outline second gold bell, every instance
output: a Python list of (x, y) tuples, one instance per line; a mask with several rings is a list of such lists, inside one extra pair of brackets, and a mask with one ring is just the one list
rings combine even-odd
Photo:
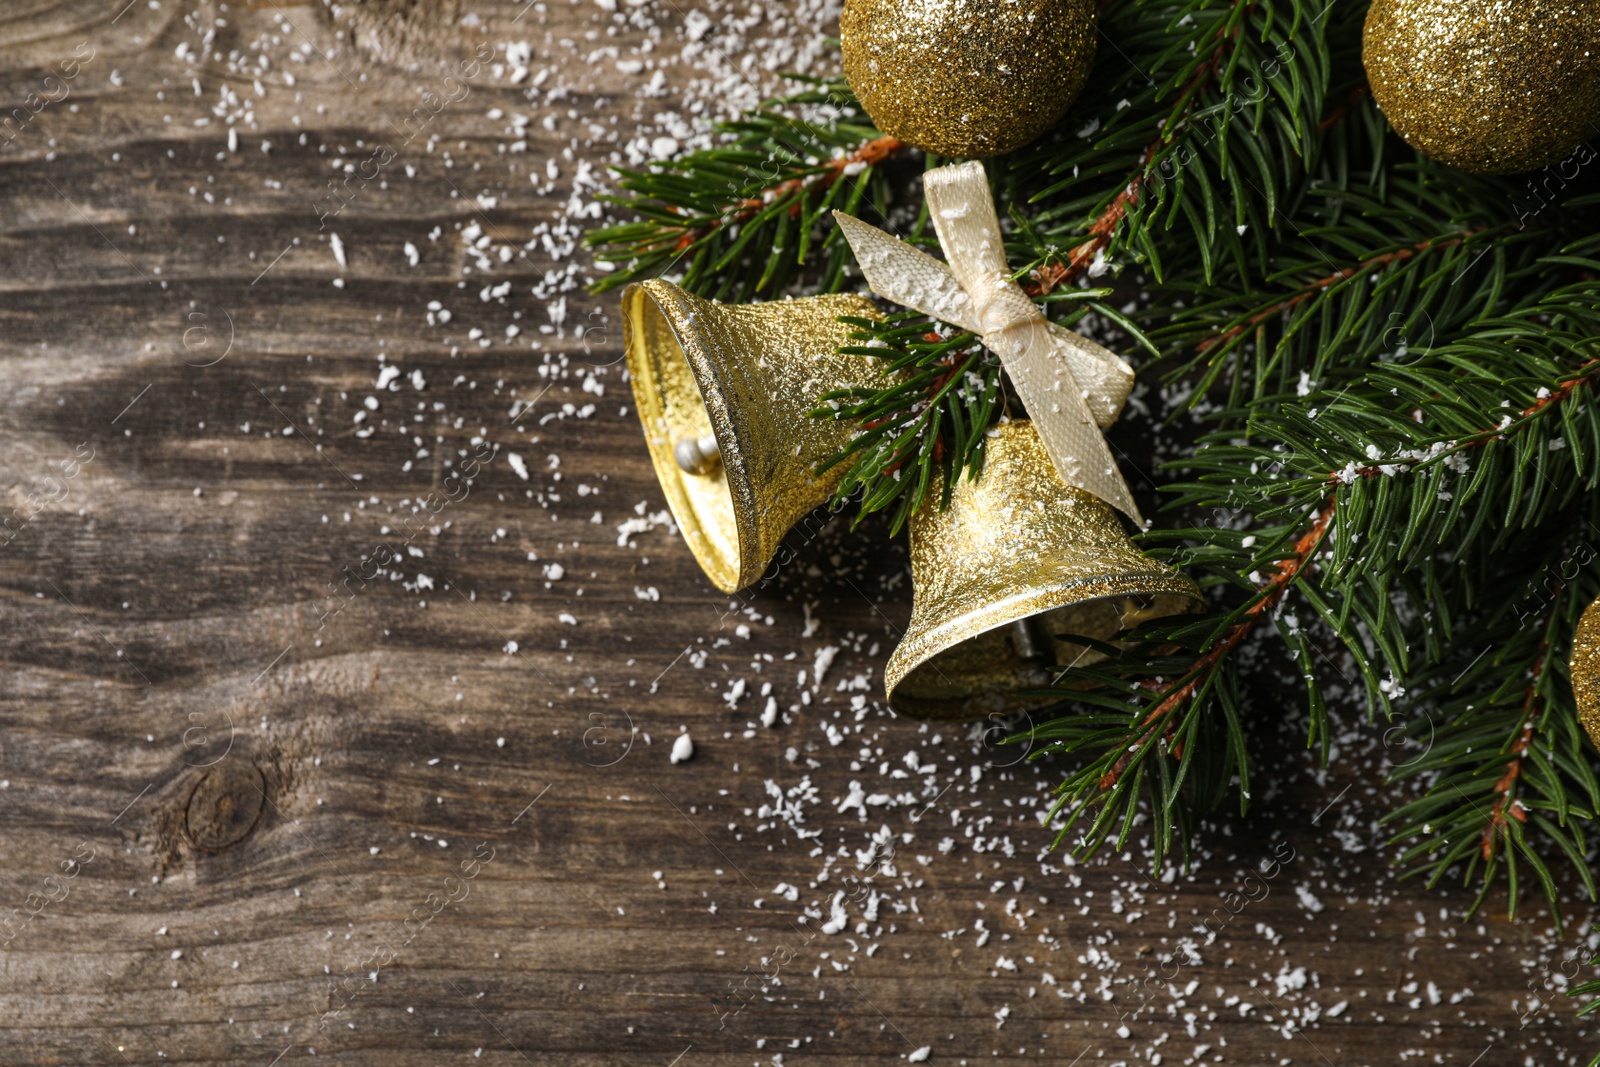
[(918, 719), (964, 720), (1020, 711), (1049, 701), (1026, 693), (1053, 683), (1065, 671), (1104, 660), (1103, 653), (1070, 639), (1075, 635), (1110, 643), (1118, 632), (1156, 618), (1204, 610), (1200, 591), (1189, 578), (1148, 558), (1131, 543), (1116, 512), (1097, 497), (1061, 481), (1030, 421), (1015, 421), (998, 426), (989, 440), (981, 478), (956, 485), (947, 510), (937, 510), (937, 490), (913, 518), (910, 529), (914, 606), (907, 632), (886, 663), (885, 682), (891, 708)]

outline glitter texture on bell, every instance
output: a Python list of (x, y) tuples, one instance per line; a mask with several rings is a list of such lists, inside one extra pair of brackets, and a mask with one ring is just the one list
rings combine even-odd
[(914, 606), (907, 632), (885, 666), (885, 684), (893, 710), (918, 719), (966, 720), (1025, 710), (1049, 701), (1023, 696), (1022, 690), (1045, 686), (1069, 668), (1103, 660), (1103, 653), (1057, 637), (1071, 633), (1110, 643), (1115, 633), (1152, 619), (1205, 610), (1200, 591), (1189, 578), (1146, 557), (1132, 545), (1116, 512), (1097, 497), (1061, 481), (1030, 421), (1001, 424), (989, 441), (981, 478), (956, 484), (948, 509), (938, 510), (936, 490), (912, 519), (910, 532)]
[(746, 305), (726, 305), (697, 297), (666, 281), (654, 280), (628, 286), (622, 297), (626, 357), (636, 403), (659, 481), (687, 545), (715, 587), (733, 593), (759, 578), (794, 522), (826, 501), (844, 473), (841, 466), (818, 478), (813, 470), (850, 440), (851, 424), (808, 417), (822, 392), (846, 388), (881, 388), (885, 381), (881, 365), (870, 357), (838, 354), (837, 347), (848, 343), (852, 327), (837, 321), (839, 316), (878, 317), (874, 304), (861, 296), (829, 295)]
[(1396, 131), (1415, 149), (1445, 164), (1471, 172), (1505, 175), (1563, 161), (1580, 143), (1596, 136), (1600, 118), (1600, 0), (1373, 0), (1364, 25), (1363, 58), (1375, 102)]
[(946, 158), (981, 158), (1009, 152), (1035, 139), (1056, 123), (1085, 84), (1096, 53), (1095, 0), (846, 0), (839, 25), (844, 71), (851, 88), (880, 131)]
[(1596, 745), (1600, 745), (1600, 599), (1584, 610), (1577, 626), (1570, 663), (1570, 677), (1580, 722)]

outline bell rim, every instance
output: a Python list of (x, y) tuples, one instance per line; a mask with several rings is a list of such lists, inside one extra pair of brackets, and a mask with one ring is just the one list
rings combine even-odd
[[(1106, 576), (1087, 576), (1031, 588), (939, 624), (925, 631), (909, 632), (916, 623), (916, 610), (907, 631), (891, 654), (884, 668), (885, 692), (890, 708), (897, 713), (925, 719), (931, 716), (915, 714), (896, 701), (896, 692), (901, 683), (939, 654), (982, 635), (1061, 606), (1065, 597), (1082, 604), (1117, 596), (1160, 595), (1178, 596), (1195, 604), (1195, 614), (1205, 611), (1206, 603), (1199, 587), (1183, 573), (1163, 569), (1145, 574)], [(1083, 597), (1084, 589), (1103, 588), (1103, 592)], [(1015, 710), (1025, 710), (1020, 701)]]
[(622, 296), (625, 355), (639, 417), (661, 409), (655, 376), (642, 349), (643, 330), (637, 321), (644, 313), (643, 300), (649, 299), (665, 321), (689, 368), (719, 446), (724, 477), (731, 499), (738, 555), (734, 560), (710, 549), (707, 537), (687, 535), (703, 527), (689, 507), (675, 459), (658, 448), (656, 440), (647, 433), (647, 445), (670, 510), (685, 536), (683, 540), (709, 580), (720, 592), (733, 593), (751, 584), (760, 573), (750, 574), (751, 547), (760, 537), (755, 515), (756, 500), (736, 428), (728, 408), (725, 388), (714, 361), (686, 325), (696, 311), (687, 304), (715, 304), (660, 278), (629, 284)]

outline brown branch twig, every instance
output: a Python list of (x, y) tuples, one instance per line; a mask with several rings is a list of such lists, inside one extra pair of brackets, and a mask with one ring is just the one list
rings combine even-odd
[(1412, 246), (1374, 256), (1354, 266), (1343, 268), (1307, 284), (1299, 292), (1276, 303), (1223, 332), (1201, 341), (1196, 348), (1203, 353), (1220, 344), (1229, 343), (1271, 318), (1300, 305), (1331, 286), (1377, 267), (1404, 260), (1431, 250), (1457, 246), (1477, 230), (1444, 239), (1429, 238)]
[[(1090, 227), (1086, 239), (1069, 252), (1065, 261), (1051, 263), (1032, 272), (1032, 280), (1022, 288), (1032, 296), (1043, 296), (1076, 279), (1094, 262), (1096, 256), (1108, 246), (1131, 206), (1136, 205), (1141, 191), (1150, 178), (1149, 164), (1163, 145), (1169, 143), (1186, 124), (1198, 93), (1222, 67), (1227, 44), (1237, 39), (1239, 26), (1229, 32), (1227, 20), (1223, 20), (1214, 36), (1215, 48), (1208, 60), (1199, 67), (1178, 96), (1183, 108), (1162, 125), (1162, 132), (1144, 149), (1138, 166), (1130, 176), (1122, 189)], [(1255, 7), (1251, 0), (1243, 6)]]
[[(673, 251), (682, 251), (714, 230), (745, 221), (753, 217), (775, 199), (800, 191), (829, 188), (843, 175), (846, 168), (858, 163), (873, 166), (907, 149), (908, 145), (894, 137), (884, 135), (865, 142), (850, 152), (828, 161), (818, 173), (787, 179), (763, 190), (760, 195), (744, 199), (720, 216), (702, 225), (687, 230), (676, 242)], [(801, 205), (797, 203), (790, 207), (790, 215), (798, 215)]]
[[(1579, 370), (1588, 372), (1561, 384), (1529, 406), (1521, 410), (1514, 421), (1519, 422), (1539, 414), (1546, 409), (1571, 397), (1579, 386), (1593, 383), (1600, 374), (1600, 359), (1592, 359), (1579, 366)], [(1365, 478), (1371, 478), (1383, 472), (1383, 468), (1416, 463), (1420, 460), (1403, 457), (1392, 463), (1363, 465), (1355, 468), (1355, 473)], [(1465, 443), (1458, 451), (1479, 448), (1504, 433), (1497, 427), (1480, 431)], [(1327, 476), (1330, 483), (1340, 481), (1340, 472), (1332, 472)]]
[[(1258, 587), (1260, 595), (1249, 607), (1244, 618), (1229, 629), (1223, 637), (1199, 656), (1184, 675), (1190, 680), (1172, 691), (1140, 722), (1145, 732), (1099, 781), (1101, 792), (1113, 786), (1138, 752), (1162, 729), (1162, 721), (1206, 682), (1225, 656), (1240, 645), (1269, 609), (1281, 599), (1294, 579), (1309, 568), (1313, 554), (1321, 543), (1333, 519), (1338, 498), (1329, 495), (1309, 530), (1296, 543), (1294, 555), (1278, 562), (1272, 575)], [(1507, 817), (1525, 821), (1524, 808), (1508, 794), (1520, 774), (1523, 756), (1531, 738), (1533, 720), (1536, 716), (1535, 689), (1543, 659), (1529, 684), (1525, 724), (1521, 738), (1512, 746), (1513, 758), (1494, 790), (1501, 795), (1490, 817), (1490, 824), (1485, 833), (1485, 858), (1489, 858), (1493, 832), (1504, 826)], [(1591, 372), (1564, 383), (1519, 413), (1521, 418), (1530, 417), (1570, 397), (1579, 386), (1600, 378), (1600, 358), (1582, 365)], [(1379, 473), (1378, 466), (1357, 468), (1365, 477)], [(1491, 438), (1482, 438), (1469, 442), (1469, 447), (1477, 447)], [(1338, 484), (1338, 472), (1328, 475), (1330, 484)]]
[(1487, 861), (1493, 857), (1495, 840), (1507, 824), (1507, 818), (1513, 818), (1522, 823), (1526, 823), (1526, 811), (1513, 794), (1515, 783), (1520, 778), (1525, 754), (1530, 745), (1539, 711), (1537, 700), (1537, 685), (1546, 662), (1549, 649), (1547, 641), (1540, 645), (1541, 656), (1536, 663), (1525, 694), (1523, 724), (1518, 738), (1511, 747), (1511, 759), (1506, 765), (1506, 772), (1495, 784), (1492, 791), (1497, 795), (1482, 836), (1482, 856)]
[(1146, 731), (1098, 782), (1102, 792), (1115, 784), (1139, 750), (1161, 729), (1161, 720), (1191, 696), (1207, 681), (1226, 655), (1239, 646), (1270, 609), (1280, 601), (1294, 579), (1312, 566), (1312, 557), (1322, 542), (1334, 516), (1335, 500), (1331, 496), (1318, 513), (1310, 529), (1296, 542), (1293, 555), (1277, 562), (1273, 572), (1258, 588), (1258, 597), (1246, 610), (1245, 617), (1233, 625), (1222, 638), (1200, 655), (1185, 673), (1189, 680), (1169, 693), (1141, 722)]
[(1318, 125), (1319, 131), (1326, 131), (1334, 126), (1359, 104), (1361, 100), (1369, 91), (1369, 85), (1363, 84), (1350, 91), (1345, 102), (1334, 109)]
[(1092, 264), (1095, 258), (1110, 242), (1117, 228), (1125, 218), (1129, 206), (1135, 204), (1145, 179), (1145, 171), (1150, 159), (1163, 142), (1164, 138), (1158, 138), (1144, 152), (1139, 170), (1090, 227), (1088, 239), (1081, 243), (1072, 250), (1065, 261), (1053, 263), (1032, 272), (1032, 280), (1022, 288), (1031, 296), (1042, 296), (1075, 279)]

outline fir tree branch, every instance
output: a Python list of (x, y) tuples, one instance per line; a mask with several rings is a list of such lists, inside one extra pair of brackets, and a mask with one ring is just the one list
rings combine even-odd
[[(681, 285), (690, 292), (725, 300), (747, 300), (758, 294), (779, 294), (804, 277), (827, 292), (843, 287), (847, 252), (827, 212), (835, 207), (854, 213), (880, 213), (888, 207), (888, 188), (881, 171), (884, 164), (909, 152), (907, 145), (874, 129), (843, 80), (796, 79), (812, 87), (765, 105), (735, 122), (719, 124), (720, 144), (653, 165), (647, 171), (617, 169), (622, 195), (599, 198), (636, 217), (586, 233), (585, 244), (599, 250), (597, 262), (620, 267), (590, 286), (596, 293), (681, 269)], [(821, 252), (821, 266), (812, 267), (811, 251)]]
[(880, 320), (850, 318), (843, 320), (854, 326), (853, 345), (840, 351), (885, 360), (887, 371), (898, 376), (896, 384), (883, 390), (825, 392), (812, 417), (855, 422), (859, 428), (848, 444), (821, 466), (824, 471), (838, 464), (850, 464), (834, 495), (838, 505), (860, 492), (859, 517), (893, 507), (891, 533), (898, 531), (934, 485), (940, 485), (940, 506), (946, 505), (959, 475), (975, 478), (981, 473), (987, 431), (1004, 413), (999, 361), (970, 334), (945, 327), (915, 313), (897, 313)]
[(1250, 315), (1216, 335), (1202, 339), (1196, 347), (1203, 354), (1218, 345), (1229, 345), (1263, 323), (1297, 307), (1336, 284), (1357, 276), (1370, 273), (1373, 269), (1404, 260), (1431, 250), (1455, 247), (1464, 243), (1467, 235), (1441, 238), (1429, 237), (1411, 246), (1371, 256), (1360, 263), (1338, 269), (1301, 287), (1298, 292)]
[(1124, 843), (1143, 800), (1154, 817), (1153, 852), (1157, 863), (1175, 847), (1186, 854), (1194, 809), (1216, 805), (1228, 790), (1238, 788), (1242, 810), (1248, 805), (1249, 765), (1233, 655), (1261, 620), (1274, 614), (1291, 588), (1305, 588), (1316, 557), (1336, 519), (1333, 499), (1306, 515), (1301, 529), (1277, 528), (1268, 536), (1266, 550), (1274, 560), (1266, 577), (1248, 586), (1247, 596), (1221, 615), (1167, 619), (1123, 637), (1132, 644), (1121, 651), (1108, 645), (1111, 658), (1097, 667), (1075, 668), (1062, 677), (1059, 696), (1100, 709), (1049, 720), (1018, 736), (1045, 743), (1034, 753), (1080, 753), (1087, 758), (1058, 788), (1050, 817), (1064, 817), (1056, 841), (1063, 841), (1083, 817), (1095, 812), (1074, 847), (1081, 854), (1093, 853), (1120, 822), (1119, 848)]
[[(1277, 561), (1271, 575), (1258, 586), (1257, 594), (1244, 609), (1242, 618), (1228, 626), (1208, 645), (1174, 686), (1163, 691), (1159, 702), (1140, 724), (1143, 728), (1168, 717), (1171, 711), (1204, 687), (1227, 656), (1238, 648), (1264, 615), (1277, 605), (1298, 577), (1311, 566), (1312, 558), (1327, 534), (1335, 512), (1335, 501), (1331, 497), (1295, 545), (1293, 556)], [(1153, 729), (1128, 745), (1126, 753), (1099, 779), (1098, 786), (1102, 792), (1113, 787), (1134, 757), (1154, 736)], [(1140, 683), (1146, 688), (1158, 688), (1151, 681)]]
[[(1419, 701), (1426, 714), (1407, 729), (1422, 751), (1390, 772), (1394, 781), (1418, 780), (1425, 786), (1420, 796), (1385, 816), (1407, 875), (1425, 875), (1430, 886), (1459, 869), (1464, 881), (1481, 883), (1473, 911), (1481, 907), (1502, 868), (1506, 875), (1509, 914), (1515, 915), (1522, 888), (1519, 862), (1533, 872), (1553, 905), (1559, 896), (1556, 882), (1541, 854), (1540, 843), (1569, 859), (1592, 899), (1596, 893), (1583, 826), (1600, 808), (1600, 786), (1588, 761), (1580, 757), (1582, 738), (1567, 686), (1555, 684), (1565, 664), (1557, 642), (1595, 595), (1596, 584), (1590, 579), (1557, 585), (1536, 627), (1525, 626), (1519, 606), (1501, 601), (1459, 645), (1463, 653), (1433, 670), (1443, 680)], [(1486, 649), (1462, 670), (1458, 661), (1481, 643)]]
[[(1009, 187), (1038, 207), (1036, 222), (1055, 246), (1073, 247), (1079, 266), (1129, 253), (1159, 279), (1165, 275), (1174, 222), (1185, 222), (1209, 281), (1216, 266), (1229, 258), (1241, 269), (1246, 266), (1244, 230), (1269, 234), (1284, 221), (1278, 209), (1286, 181), (1309, 171), (1328, 132), (1319, 128), (1331, 70), (1329, 38), (1358, 42), (1359, 20), (1326, 4), (1263, 5), (1243, 0), (1175, 4), (1137, 2), (1118, 6), (1102, 24), (1103, 33), (1119, 41), (1119, 53), (1093, 78), (1082, 115), (1093, 116), (1073, 139), (1062, 134), (1017, 161)], [(1114, 235), (1099, 229), (1085, 245), (1075, 239), (1077, 221), (1117, 219)], [(1233, 201), (1234, 227), (1222, 225), (1223, 191), (1230, 187), (1240, 193)], [(1112, 173), (1122, 178), (1109, 188), (1093, 180)]]
[[(1032, 281), (1026, 288), (1030, 295), (1043, 296), (1080, 278), (1113, 243), (1131, 208), (1137, 207), (1142, 188), (1155, 176), (1152, 166), (1164, 149), (1170, 149), (1189, 123), (1203, 91), (1222, 69), (1227, 52), (1237, 39), (1241, 27), (1232, 17), (1221, 21), (1196, 49), (1209, 49), (1197, 63), (1159, 123), (1159, 132), (1150, 140), (1122, 186), (1088, 226), (1085, 240), (1075, 246), (1063, 260), (1054, 258), (1030, 270)], [(1237, 0), (1232, 4), (1234, 12), (1253, 11), (1256, 3)], [(1065, 166), (1058, 164), (1046, 168), (1044, 173), (1061, 173)], [(1048, 191), (1033, 197), (1034, 202), (1048, 196)]]
[[(787, 212), (792, 219), (800, 215), (805, 195), (825, 191), (854, 168), (860, 169), (877, 165), (907, 150), (909, 146), (894, 137), (882, 135), (866, 141), (842, 155), (825, 162), (814, 172), (786, 179), (764, 189), (757, 195), (737, 202), (722, 213), (684, 231), (670, 246), (675, 253), (685, 251), (715, 230), (748, 221), (764, 211), (773, 201), (782, 199), (788, 202)], [(674, 208), (680, 214), (688, 214), (684, 208)]]
[[(1600, 377), (1600, 359), (1590, 359), (1569, 376), (1541, 387), (1542, 395), (1518, 412), (1515, 417), (1504, 417), (1501, 423), (1448, 443), (1444, 449), (1438, 446), (1443, 442), (1435, 442), (1424, 455), (1404, 455), (1395, 457), (1393, 463), (1353, 465), (1328, 474), (1329, 483), (1349, 481), (1351, 474), (1364, 478), (1391, 475), (1401, 469), (1414, 469), (1425, 463), (1432, 464), (1504, 439), (1524, 428), (1532, 421), (1558, 405), (1571, 400), (1578, 389), (1593, 385)], [(1421, 409), (1415, 409), (1414, 417), (1424, 415)]]
[(1137, 202), (1139, 192), (1147, 177), (1149, 163), (1162, 142), (1158, 139), (1147, 148), (1139, 166), (1122, 189), (1088, 227), (1087, 239), (1072, 249), (1064, 260), (1052, 259), (1027, 271), (1031, 281), (1023, 287), (1030, 296), (1045, 296), (1057, 289), (1074, 282), (1086, 272), (1109, 246), (1127, 215), (1128, 208)]
[[(1213, 549), (1190, 560), (1232, 585), (1245, 576), (1263, 571), (1271, 576), (1254, 586), (1242, 611), (1173, 630), (1166, 637), (1186, 642), (1199, 636), (1199, 651), (1190, 663), (1170, 674), (1170, 663), (1155, 673), (1177, 679), (1176, 683), (1137, 681), (1138, 688), (1157, 688), (1157, 697), (1136, 703), (1141, 713), (1123, 718), (1120, 730), (1112, 731), (1103, 720), (1093, 720), (1078, 729), (1068, 720), (1055, 720), (1032, 732), (1035, 738), (1072, 738), (1075, 751), (1086, 750), (1085, 729), (1097, 730), (1091, 751), (1102, 753), (1064, 783), (1059, 803), (1083, 805), (1099, 802), (1126, 813), (1130, 799), (1117, 793), (1130, 770), (1140, 771), (1160, 744), (1181, 764), (1189, 756), (1173, 731), (1186, 720), (1173, 714), (1184, 700), (1195, 706), (1219, 699), (1231, 688), (1215, 678), (1246, 635), (1292, 585), (1304, 586), (1308, 602), (1349, 648), (1380, 703), (1385, 703), (1378, 679), (1379, 663), (1386, 663), (1393, 674), (1403, 674), (1407, 664), (1403, 627), (1386, 586), (1372, 579), (1392, 564), (1350, 551), (1351, 533), (1345, 526), (1352, 520), (1365, 532), (1361, 540), (1378, 546), (1399, 541), (1399, 535), (1374, 526), (1367, 501), (1353, 492), (1369, 465), (1373, 474), (1397, 475), (1435, 461), (1440, 449), (1420, 448), (1412, 466), (1371, 464), (1315, 467), (1307, 460), (1300, 475), (1275, 481), (1264, 478), (1239, 479), (1239, 471), (1284, 459), (1283, 444), (1302, 444), (1295, 435), (1276, 432), (1277, 422), (1258, 418), (1254, 424), (1264, 442), (1201, 452), (1207, 466), (1227, 475), (1227, 489), (1205, 482), (1174, 487), (1188, 504), (1315, 516), (1302, 531), (1288, 537), (1276, 526), (1264, 540), (1266, 556), (1259, 552), (1236, 556)], [(1519, 439), (1543, 424), (1566, 425), (1554, 416), (1600, 373), (1600, 368), (1584, 362), (1574, 371), (1559, 371), (1525, 408), (1464, 441), (1460, 448), (1520, 451)], [(1485, 322), (1486, 333), (1505, 332), (1509, 323), (1521, 324), (1536, 317), (1547, 324), (1569, 312), (1582, 319), (1591, 294), (1583, 284), (1542, 298), (1503, 322)], [(1310, 559), (1335, 524), (1341, 529), (1332, 560), (1349, 557), (1348, 567), (1330, 570), (1314, 587), (1305, 585)], [(1377, 387), (1359, 411), (1413, 429), (1433, 442), (1440, 432), (1394, 412), (1393, 398)], [(1464, 364), (1447, 345), (1433, 357), (1457, 379), (1467, 373), (1498, 384), (1507, 377), (1502, 366)], [(1260, 406), (1303, 426), (1304, 411), (1328, 406), (1327, 398), (1316, 393), (1288, 404), (1282, 397), (1264, 397)], [(1127, 701), (1127, 690), (1116, 688), (1117, 675), (1149, 673), (1154, 669), (1133, 656), (1097, 677), (1113, 699)], [(1503, 783), (1499, 811), (1496, 832), (1525, 812), (1522, 800), (1504, 795), (1521, 777)], [(1313, 708), (1312, 737), (1326, 743), (1329, 735), (1315, 680), (1306, 672)], [(1147, 535), (1147, 539), (1217, 541), (1217, 532), (1170, 530)], [(1286, 635), (1304, 664), (1312, 653), (1293, 626)], [(1203, 712), (1208, 720), (1222, 710), (1224, 732), (1232, 745), (1236, 732), (1225, 706)], [(1175, 803), (1176, 793), (1151, 793), (1151, 805)], [(1272, 546), (1293, 541), (1296, 550), (1285, 560)], [(1090, 847), (1098, 843), (1095, 822), (1085, 840)], [(1535, 385), (1524, 373), (1518, 380), (1531, 395)], [(1512, 869), (1509, 863), (1498, 863), (1485, 874)], [(1551, 343), (1560, 347), (1568, 342), (1557, 330)], [(1493, 403), (1479, 403), (1471, 411), (1495, 410)], [(1232, 765), (1242, 767), (1245, 760), (1241, 747)], [(1376, 640), (1378, 664), (1366, 642)], [(1388, 521), (1404, 519), (1404, 513), (1390, 511)], [(1351, 441), (1371, 441), (1369, 436), (1350, 434)], [(1505, 777), (1508, 755), (1495, 779)], [(1435, 381), (1431, 394), (1448, 390)], [(1533, 365), (1550, 368), (1540, 355)], [(1283, 499), (1280, 505), (1269, 504), (1273, 495)], [(1181, 785), (1182, 769), (1171, 777)], [(1195, 458), (1179, 464), (1193, 468)], [(1362, 455), (1353, 447), (1346, 454)]]

